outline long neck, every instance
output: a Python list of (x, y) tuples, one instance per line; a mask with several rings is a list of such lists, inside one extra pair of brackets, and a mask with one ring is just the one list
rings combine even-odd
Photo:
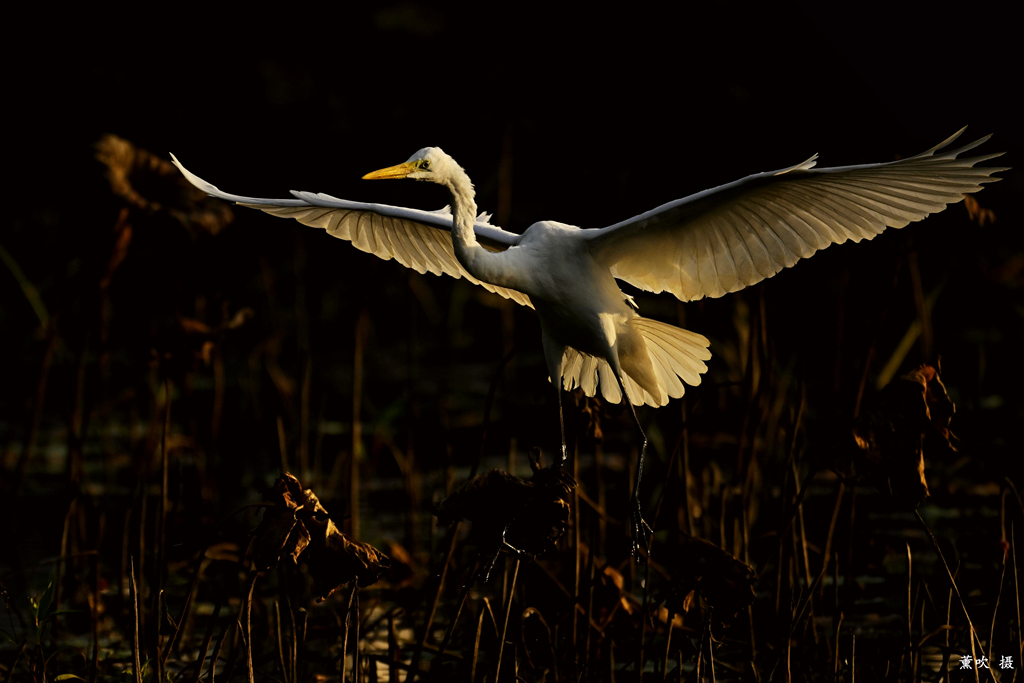
[(511, 282), (507, 261), (504, 257), (504, 252), (491, 252), (483, 248), (477, 240), (474, 229), (474, 225), (477, 211), (474, 188), (467, 175), (460, 170), (446, 184), (451, 192), (453, 220), (452, 234), (455, 256), (468, 272), (476, 278), (487, 283), (502, 286), (516, 286)]

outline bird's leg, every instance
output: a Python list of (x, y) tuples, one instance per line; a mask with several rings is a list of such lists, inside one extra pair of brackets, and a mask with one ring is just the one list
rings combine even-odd
[(544, 325), (542, 315), (542, 341), (546, 363), (548, 367), (549, 377), (557, 392), (559, 413), (559, 421), (561, 441), (561, 452), (557, 467), (562, 467), (567, 459), (567, 452), (564, 423), (564, 415), (562, 398), (563, 388), (562, 368), (566, 346), (558, 342), (550, 336)]
[(494, 551), (489, 562), (487, 566), (486, 572), (484, 576), (484, 582), (485, 584), (489, 582), (491, 574), (496, 563), (496, 561), (500, 553), (501, 548), (499, 545)]
[(526, 555), (526, 551), (516, 548), (506, 541), (506, 536), (513, 520), (510, 520), (503, 530), (500, 548), (516, 556), (521, 558)]
[(565, 435), (563, 405), (562, 394), (563, 392), (560, 383), (556, 388), (558, 396), (559, 419), (561, 442), (561, 452), (560, 459), (557, 466), (560, 468), (564, 465), (567, 459), (567, 448)]
[(511, 525), (515, 518), (513, 516), (504, 527), (499, 545), (495, 550), (487, 569), (484, 581), (484, 583), (489, 582), (490, 576), (498, 557), (503, 549), (518, 558), (526, 557), (526, 551), (516, 548), (506, 541), (506, 536)]
[(647, 437), (638, 419), (634, 407), (627, 394), (619, 372), (614, 372), (615, 376), (622, 394), (622, 399), (629, 407), (634, 423), (642, 436), (642, 446), (639, 455), (631, 501), (631, 523), (630, 528), (631, 534), (632, 550), (633, 556), (639, 558), (639, 541), (642, 536), (646, 552), (650, 557), (650, 545), (653, 534), (653, 530), (643, 518), (641, 505), (639, 499), (640, 484), (644, 466), (644, 462), (647, 444)]

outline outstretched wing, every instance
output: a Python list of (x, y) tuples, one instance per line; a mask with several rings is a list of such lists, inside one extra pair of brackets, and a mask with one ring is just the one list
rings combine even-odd
[(701, 192), (592, 233), (590, 238), (593, 256), (610, 269), (613, 275), (639, 288), (654, 292), (669, 291), (683, 301), (720, 296), (756, 283), (834, 243), (872, 238), (888, 227), (902, 227), (938, 211), (980, 189), (983, 183), (1001, 180), (991, 175), (1007, 168), (975, 166), (1001, 153), (958, 159), (961, 154), (987, 141), (990, 135), (955, 150), (939, 152), (962, 134), (963, 130), (918, 156), (886, 163), (819, 169), (814, 169), (817, 155), (798, 165), (777, 171), (752, 175), (729, 184)]
[[(322, 194), (292, 191), (293, 199), (271, 199), (248, 197), (226, 193), (187, 170), (172, 154), (173, 162), (191, 184), (212, 196), (282, 217), (293, 218), (305, 225), (324, 229), (332, 236), (349, 241), (357, 248), (386, 260), (392, 259), (420, 273), (446, 274), (456, 278), (465, 278), (489, 291), (528, 307), (533, 307), (528, 296), (518, 291), (489, 284), (476, 279), (465, 270), (455, 256), (451, 235), (452, 217), (447, 209), (434, 212), (377, 204), (353, 202)], [(480, 244), (491, 251), (502, 251), (518, 243), (520, 236), (490, 225), (479, 218), (475, 226), (475, 233)]]

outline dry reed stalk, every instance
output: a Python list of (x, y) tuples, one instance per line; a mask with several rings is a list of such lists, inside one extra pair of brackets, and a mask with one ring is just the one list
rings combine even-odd
[(949, 639), (949, 635), (952, 628), (950, 623), (951, 619), (951, 609), (953, 593), (952, 588), (948, 590), (946, 615), (945, 622), (945, 646), (943, 650), (943, 660), (941, 668), (943, 673), (939, 680), (948, 680), (948, 666), (951, 653)]
[(819, 584), (823, 579), (828, 565), (825, 564), (815, 580), (806, 590), (798, 606), (790, 611), (790, 625), (786, 637), (785, 651), (776, 662), (769, 679), (774, 678), (774, 672), (785, 658), (786, 681), (791, 681), (791, 649), (793, 636), (797, 627), (804, 619), (812, 602), (812, 598)]
[(276, 419), (276, 426), (277, 430), (281, 472), (284, 473), (290, 471), (287, 454), (287, 438), (282, 416), (278, 415)]
[(388, 650), (389, 672), (389, 683), (399, 683), (398, 678), (398, 669), (395, 663), (399, 661), (400, 654), (398, 648), (397, 637), (395, 628), (394, 609), (388, 615)]
[(880, 334), (888, 314), (891, 303), (896, 300), (895, 294), (903, 261), (903, 256), (901, 252), (897, 259), (894, 269), (890, 295), (883, 298), (884, 303), (876, 325), (873, 337), (864, 361), (864, 366), (859, 383), (852, 415), (853, 419), (858, 417), (868, 379), (877, 351)]
[[(444, 656), (453, 634), (468, 595), (473, 585), (477, 579), (482, 569), (480, 557), (478, 558), (471, 573), (467, 581), (462, 588), (456, 612), (448, 626), (433, 662), (439, 663)], [(418, 672), (419, 668), (414, 668), (414, 671)], [(434, 664), (432, 661), (431, 667), (433, 670)]]
[[(209, 650), (215, 628), (216, 622), (223, 605), (223, 597), (219, 596), (209, 623), (201, 646), (199, 650), (199, 654), (195, 662), (196, 670), (196, 674), (191, 683), (199, 683), (202, 676), (202, 672)], [(216, 658), (211, 664), (211, 682), (213, 677), (213, 671), (216, 665)], [(219, 644), (218, 642), (217, 654), (219, 654)]]
[(279, 600), (274, 600), (275, 624), (275, 629), (278, 648), (279, 662), (284, 683), (290, 683), (290, 669), (286, 662), (285, 650)]
[(642, 681), (645, 657), (644, 646), (644, 642), (648, 617), (650, 594), (650, 579), (651, 563), (649, 555), (645, 563), (645, 577), (643, 585), (643, 603), (641, 614), (641, 626), (638, 651), (637, 663), (638, 681)]
[[(636, 467), (639, 453), (635, 448), (630, 448), (630, 457), (628, 467), (628, 490), (633, 492)], [(630, 558), (629, 562), (630, 570), (630, 586), (636, 579), (637, 575), (636, 560), (635, 553), (630, 553)], [(628, 529), (629, 524), (627, 521), (626, 525)]]
[(349, 473), (350, 515), (349, 524), (351, 537), (360, 538), (360, 521), (359, 506), (361, 497), (358, 463), (363, 451), (361, 415), (365, 348), (369, 334), (370, 320), (368, 308), (364, 306), (361, 311), (356, 322), (353, 358), (353, 378), (352, 443)]
[(299, 452), (299, 467), (304, 478), (308, 478), (311, 474), (310, 461), (310, 415), (312, 372), (312, 358), (307, 347), (305, 368), (300, 393), (300, 429)]
[(210, 426), (211, 442), (215, 445), (218, 441), (223, 415), (227, 381), (225, 374), (224, 357), (220, 345), (214, 345), (212, 352), (211, 359), (214, 388), (214, 394), (211, 412)]
[[(971, 650), (971, 662), (977, 662), (977, 652), (975, 646), (975, 642), (973, 627), (969, 625), (971, 629), (971, 633), (972, 637), (970, 638)], [(973, 669), (974, 673), (975, 683), (980, 683), (980, 674), (978, 666), (974, 666)]]
[(291, 637), (290, 641), (291, 645), (288, 659), (289, 663), (289, 680), (294, 683), (298, 680), (297, 674), (300, 638), (295, 621), (295, 611), (291, 605), (290, 594), (288, 588), (289, 583), (286, 565), (283, 563), (279, 567), (280, 575), (279, 591), (283, 598), (285, 611), (290, 629)]
[[(1024, 640), (1021, 633), (1020, 603), (1016, 553), (1015, 534), (1013, 522), (1011, 520), (1010, 530), (1011, 540), (1011, 551), (1013, 562), (1014, 591), (1017, 621), (1017, 630), (1016, 639), (1019, 655), (1018, 662), (1024, 662)], [(1017, 677), (1017, 669), (1015, 669), (1012, 681), (1016, 681)]]
[(1001, 565), (1002, 563), (999, 586), (991, 620), (989, 641), (988, 658), (990, 662), (994, 661), (993, 653), (994, 647), (995, 629), (995, 625), (1003, 591), (1003, 587), (1005, 583), (1006, 574), (1007, 556), (1008, 553), (1004, 550)]
[[(760, 317), (763, 313), (763, 307), (759, 307), (758, 311), (750, 321), (747, 327), (745, 358), (746, 362), (743, 371), (742, 389), (743, 399), (742, 419), (737, 440), (736, 467), (736, 480), (746, 479), (745, 460), (747, 442), (753, 438), (749, 436), (751, 429), (751, 415), (755, 406), (755, 398), (760, 388), (760, 381), (764, 374), (760, 370), (758, 347), (756, 330), (763, 330), (763, 325), (759, 325)], [(758, 288), (762, 304), (763, 302), (763, 288)]]
[(726, 523), (727, 503), (729, 495), (728, 488), (723, 485), (720, 491), (720, 503), (719, 526), (719, 547), (728, 552), (727, 547), (728, 547), (726, 533), (727, 525)]
[[(823, 563), (827, 563), (832, 556), (832, 544), (835, 530), (845, 490), (845, 484), (840, 482), (836, 495), (836, 499), (822, 556), (823, 558)], [(825, 583), (823, 583), (820, 589), (819, 598), (824, 596)], [(838, 584), (837, 582), (833, 585), (838, 596)]]
[(504, 652), (505, 639), (514, 596), (515, 587), (520, 564), (520, 560), (517, 556), (514, 561), (511, 580), (508, 585), (505, 612), (501, 634), (499, 640), (499, 647), (497, 661), (495, 669), (495, 676), (494, 683), (498, 683), (500, 676), (502, 660)]
[(17, 464), (12, 490), (18, 492), (25, 474), (34, 455), (42, 424), (43, 412), (49, 376), (55, 354), (60, 338), (58, 334), (58, 313), (51, 316), (39, 316), (46, 333), (46, 348), (44, 352), (29, 421), (28, 435)]
[[(905, 543), (908, 562), (907, 575), (907, 630), (906, 653), (911, 659), (911, 669), (913, 672), (913, 652), (912, 629), (912, 553), (908, 542)], [(902, 670), (902, 663), (899, 668)]]
[(588, 597), (586, 612), (584, 613), (586, 635), (584, 649), (584, 661), (589, 662), (590, 655), (592, 630), (589, 625), (593, 618), (593, 602), (595, 586), (595, 556), (592, 547), (588, 553), (588, 585), (587, 589)]
[[(797, 493), (799, 501), (796, 505), (798, 536), (800, 542), (801, 554), (801, 558), (803, 562), (804, 576), (806, 583), (811, 584), (812, 576), (809, 564), (809, 555), (806, 528), (803, 511), (803, 497), (802, 492), (798, 488)], [(793, 469), (794, 482), (799, 482), (799, 473), (795, 460), (791, 460), (791, 465)]]
[(673, 625), (674, 614), (670, 608), (667, 613), (666, 628), (666, 642), (663, 666), (663, 672), (662, 681), (668, 681), (668, 669), (671, 650), (671, 640)]
[[(919, 644), (918, 651), (917, 680), (920, 683), (923, 672), (923, 658), (921, 651), (925, 638), (922, 637)], [(934, 601), (927, 587), (927, 583), (923, 581), (923, 584), (928, 602), (933, 610), (937, 612)], [(925, 613), (924, 606), (922, 603), (920, 630), (923, 636), (925, 629)]]
[(137, 588), (135, 579), (134, 564), (133, 558), (129, 557), (129, 593), (133, 609), (133, 638), (132, 642), (133, 668), (134, 679), (135, 683), (142, 683), (141, 668), (139, 629), (139, 599), (137, 593)]
[(708, 663), (711, 675), (711, 683), (716, 683), (716, 678), (714, 662), (713, 643), (713, 637), (711, 631), (711, 614), (714, 608), (709, 605), (708, 628)]
[[(580, 588), (580, 566), (581, 562), (580, 549), (579, 490), (582, 484), (578, 483), (573, 489), (573, 552), (574, 558), (573, 593), (574, 606), (579, 604)], [(579, 616), (575, 607), (572, 611), (572, 647), (574, 667), (574, 671), (579, 672), (579, 653), (578, 642)], [(574, 446), (573, 461), (573, 473), (574, 481), (580, 482), (579, 469), (579, 451), (578, 443)]]
[[(752, 566), (750, 559), (750, 523), (749, 514), (753, 483), (752, 473), (756, 470), (753, 466), (748, 469), (749, 476), (742, 492), (741, 505), (743, 550), (742, 560), (748, 565)], [(750, 644), (750, 650), (749, 654), (751, 665), (756, 661), (756, 638), (753, 615), (753, 604), (748, 604), (746, 608), (748, 621)]]
[[(703, 664), (704, 641), (707, 633), (710, 614), (703, 620), (698, 648), (697, 660), (694, 672), (696, 681), (702, 681), (701, 671)], [(638, 671), (638, 681), (642, 681), (642, 669)], [(701, 606), (704, 601), (698, 597), (698, 605)]]
[(498, 637), (496, 621), (490, 604), (490, 600), (486, 597), (482, 597), (482, 607), (480, 611), (474, 644), (473, 654), (470, 672), (470, 683), (474, 683), (483, 624), (485, 614), (490, 616), (496, 639)]
[(856, 637), (855, 633), (851, 633), (851, 654), (850, 673), (851, 683), (855, 683), (855, 662), (856, 648), (855, 650)]
[[(157, 600), (153, 612), (156, 618), (153, 637), (158, 681), (166, 681), (166, 661), (170, 648), (163, 652), (163, 638), (160, 633), (161, 611), (166, 606), (159, 601), (163, 598), (166, 578), (166, 523), (169, 512), (169, 458), (167, 448), (168, 433), (170, 428), (171, 396), (171, 386), (169, 378), (164, 379), (164, 400), (165, 406), (161, 437), (161, 494), (158, 515), (158, 521), (155, 578)], [(181, 626), (180, 621), (175, 627), (175, 638)]]
[[(293, 680), (297, 681), (302, 679), (302, 669), (305, 639), (307, 634), (308, 614), (305, 609), (300, 609), (297, 613), (301, 615), (300, 623), (297, 628), (296, 635), (296, 643), (294, 652), (295, 656), (295, 670)], [(303, 645), (303, 649), (299, 650), (299, 645)]]
[(166, 662), (171, 652), (174, 647), (186, 621), (198, 583), (200, 572), (205, 555), (206, 545), (200, 552), (193, 568), (193, 572), (189, 590), (186, 596), (179, 619), (175, 623), (175, 629), (166, 645), (163, 655), (163, 666), (166, 667)]
[(838, 670), (839, 672), (840, 650), (839, 639), (843, 618), (843, 614), (839, 612), (834, 628), (834, 662), (833, 681), (839, 682)]
[[(624, 526), (622, 521), (610, 517), (600, 505), (598, 502), (592, 499), (578, 486), (574, 489), (577, 493), (578, 499), (594, 512), (602, 523), (606, 525), (610, 523), (616, 526)], [(597, 552), (598, 556), (603, 556), (601, 552)]]
[(245, 620), (243, 626), (242, 634), (246, 653), (246, 660), (248, 683), (254, 683), (254, 675), (252, 655), (251, 620), (252, 599), (255, 585), (258, 577), (258, 573), (255, 569), (251, 569), (249, 575), (245, 591), (246, 599), (242, 606)]
[[(235, 633), (237, 633), (237, 620), (234, 623), (225, 625), (218, 640), (213, 653), (208, 671), (209, 675), (209, 683), (215, 683), (216, 668), (220, 658), (220, 653), (226, 636), (229, 629), (235, 627)], [(198, 683), (202, 673), (201, 669), (197, 673), (197, 677), (194, 683)], [(230, 670), (230, 662), (225, 668)]]
[(358, 590), (358, 585), (354, 582), (348, 603), (345, 614), (343, 629), (340, 670), (340, 675), (339, 679), (340, 683), (345, 683), (347, 663), (347, 649), (349, 628), (353, 603), (355, 595)]
[(240, 618), (236, 618), (233, 625), (233, 629), (228, 652), (224, 674), (225, 681), (231, 681), (234, 667), (237, 661), (237, 650), (240, 642), (244, 647), (245, 638), (242, 627)]
[[(604, 469), (604, 456), (602, 444), (599, 441), (594, 444), (594, 460), (597, 495), (597, 505), (601, 512), (605, 511), (606, 501), (606, 491)], [(597, 520), (598, 530), (596, 548), (597, 555), (604, 557), (606, 550), (607, 528), (607, 517), (603, 514), (598, 516)], [(582, 488), (577, 485), (577, 489)]]
[(353, 623), (354, 627), (353, 648), (353, 683), (359, 683), (361, 676), (360, 643), (359, 597), (358, 588), (358, 581), (354, 582), (355, 595), (353, 601)]
[[(478, 659), (480, 643), (482, 632), (485, 610), (481, 609), (479, 614), (477, 627), (476, 629), (471, 664), (469, 680), (471, 683), (475, 680), (475, 676)], [(483, 599), (486, 602), (488, 600), (485, 596)]]
[(913, 238), (912, 233), (908, 233), (907, 238), (910, 247), (907, 254), (907, 262), (912, 288), (915, 310), (920, 326), (921, 353), (923, 358), (929, 361), (934, 359), (933, 328), (931, 318), (931, 305), (926, 300), (920, 270), (917, 251), (913, 244)]
[[(62, 525), (62, 530), (60, 548), (60, 554), (55, 564), (55, 576), (52, 584), (53, 590), (51, 601), (51, 609), (56, 612), (60, 609), (61, 589), (65, 563), (69, 561), (68, 545), (69, 529), (73, 513), (76, 507), (76, 499), (72, 499), (70, 503)], [(53, 625), (56, 626), (55, 620)]]
[(22, 642), (8, 670), (3, 683), (11, 683), (15, 669), (26, 649), (26, 643)]
[(775, 613), (777, 618), (781, 617), (782, 579), (783, 575), (784, 557), (785, 544), (780, 542), (776, 548), (776, 577), (775, 584), (776, 588), (775, 593)]
[[(134, 503), (131, 503), (128, 507), (124, 516), (124, 522), (122, 531), (121, 550), (121, 559), (119, 568), (118, 585), (118, 595), (123, 601), (128, 601), (128, 574), (131, 522)], [(133, 491), (132, 502), (136, 498), (135, 493)]]
[[(139, 584), (145, 578), (146, 540), (146, 527), (148, 500), (148, 495), (146, 489), (146, 478), (143, 474), (140, 478), (140, 494), (141, 498), (140, 509), (138, 539), (138, 552), (139, 564), (135, 574), (136, 580)], [(145, 642), (145, 622), (141, 599), (138, 595), (141, 591), (137, 590), (137, 598), (139, 601), (139, 607), (140, 617), (138, 626), (140, 633), (140, 642)]]
[[(938, 555), (941, 562), (946, 571), (947, 576), (949, 580), (951, 588), (962, 608), (970, 630), (972, 653), (972, 661), (974, 661), (976, 639), (984, 652), (984, 649), (971, 620), (965, 604), (961, 596), (952, 573), (949, 568), (939, 545), (936, 539), (920, 515), (919, 511), (915, 510), (914, 515), (924, 529)], [(977, 669), (975, 675), (977, 679)]]
[[(93, 646), (92, 655), (92, 663), (90, 667), (90, 675), (91, 683), (96, 683), (99, 671), (99, 621), (98, 616), (100, 596), (99, 579), (99, 569), (100, 563), (98, 551), (100, 543), (97, 539), (97, 553), (90, 558), (91, 579), (90, 590), (90, 604), (91, 638)], [(102, 516), (101, 517), (101, 529), (103, 525)], [(101, 531), (99, 536), (103, 535)]]
[(156, 675), (156, 680), (161, 681), (166, 680), (164, 665), (165, 656), (163, 651), (164, 639), (161, 627), (170, 617), (167, 609), (165, 593), (161, 588), (156, 595), (152, 612), (155, 621), (154, 628), (154, 652), (153, 661), (155, 661)]
[[(438, 577), (433, 600), (424, 626), (412, 659), (411, 667), (414, 672), (418, 672), (423, 650), (426, 646), (440, 600), (443, 592), (444, 584), (452, 558), (459, 529), (461, 524), (461, 520), (457, 520), (447, 533), (448, 547), (442, 569)], [(427, 595), (431, 592), (427, 590)]]

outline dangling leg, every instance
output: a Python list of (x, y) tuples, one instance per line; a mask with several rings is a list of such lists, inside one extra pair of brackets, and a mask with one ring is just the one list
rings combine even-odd
[(564, 418), (562, 398), (563, 389), (562, 382), (562, 365), (566, 347), (553, 340), (546, 332), (542, 325), (542, 342), (550, 379), (556, 390), (558, 398), (560, 434), (561, 438), (561, 451), (557, 466), (562, 467), (567, 459), (567, 450), (564, 425)]
[(653, 536), (653, 530), (643, 518), (641, 505), (639, 499), (640, 484), (644, 466), (644, 462), (647, 444), (647, 438), (636, 414), (635, 409), (627, 394), (619, 372), (613, 368), (615, 376), (622, 394), (622, 399), (629, 408), (634, 422), (642, 437), (642, 445), (639, 456), (631, 502), (631, 526), (632, 554), (639, 559), (639, 541), (642, 535), (645, 549), (649, 557), (651, 540)]
[(561, 442), (561, 455), (557, 465), (559, 468), (563, 466), (567, 459), (567, 450), (564, 425), (563, 405), (562, 398), (563, 390), (560, 379), (556, 387), (558, 397), (559, 419)]

